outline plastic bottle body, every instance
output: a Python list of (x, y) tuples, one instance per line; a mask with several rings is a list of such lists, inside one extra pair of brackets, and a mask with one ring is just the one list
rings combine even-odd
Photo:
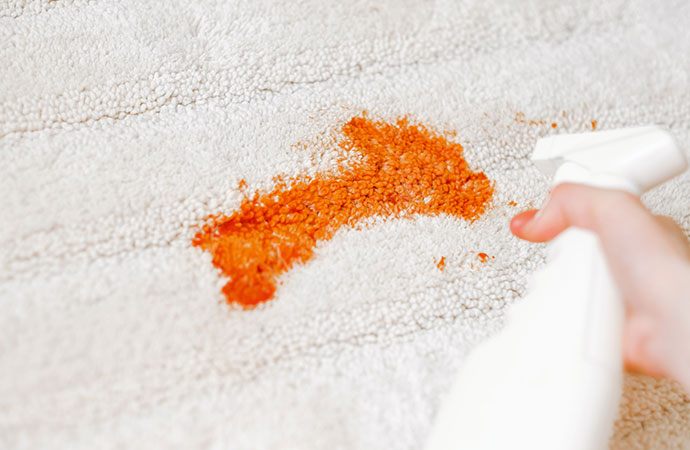
[(471, 353), (451, 394), (439, 416), (427, 449), (485, 449), (518, 448), (543, 449), (591, 449), (606, 448), (615, 418), (622, 385), (621, 340), (624, 312), (622, 301), (612, 280), (597, 238), (593, 233), (571, 228), (555, 239), (549, 250), (549, 264), (535, 274), (529, 294), (510, 311), (505, 328)]

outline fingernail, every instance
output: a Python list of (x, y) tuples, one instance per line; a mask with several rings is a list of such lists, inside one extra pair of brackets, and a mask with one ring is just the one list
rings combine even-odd
[(511, 222), (511, 227), (514, 231), (522, 234), (534, 221), (538, 214), (538, 212), (530, 216), (529, 213), (523, 213), (515, 217)]
[(538, 219), (542, 214), (544, 209), (543, 208), (538, 210), (537, 210), (536, 214), (533, 216), (529, 222), (532, 222)]
[(523, 225), (522, 230), (523, 233), (529, 233), (539, 221), (539, 219), (542, 214), (543, 209), (540, 209)]

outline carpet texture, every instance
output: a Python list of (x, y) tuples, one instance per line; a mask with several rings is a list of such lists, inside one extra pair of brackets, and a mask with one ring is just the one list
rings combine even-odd
[[(549, 186), (527, 159), (538, 136), (652, 123), (669, 127), (685, 150), (690, 139), (690, 6), (686, 1), (555, 1), (466, 0), (300, 1), (9, 0), (0, 2), (0, 447), (16, 449), (62, 448), (421, 449), (439, 405), (468, 351), (501, 326), (504, 309), (524, 294), (528, 276), (543, 262), (544, 246), (522, 243), (510, 235), (507, 222), (513, 213), (542, 204)], [(365, 111), (374, 119), (393, 122), (401, 116), (440, 132), (454, 132), (472, 169), (486, 173), (496, 188), (490, 209), (473, 223), (447, 215), (374, 220), (338, 230), (331, 240), (319, 243), (311, 260), (282, 274), (274, 300), (252, 311), (229, 307), (220, 291), (225, 282), (205, 252), (190, 245), (196, 229), (209, 214), (231, 214), (242, 202), (241, 179), (250, 192), (271, 190), (277, 177), (308, 176), (333, 170), (348, 152), (340, 146), (343, 124)], [(674, 383), (629, 375), (611, 448), (683, 448), (690, 440), (688, 399)], [(690, 234), (690, 174), (644, 196), (652, 211), (672, 216)]]

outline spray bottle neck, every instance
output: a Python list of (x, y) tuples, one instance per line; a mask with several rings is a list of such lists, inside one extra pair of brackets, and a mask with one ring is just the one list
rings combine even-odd
[(638, 187), (628, 180), (622, 177), (605, 173), (598, 173), (586, 168), (581, 165), (571, 161), (566, 161), (559, 167), (554, 176), (552, 182), (553, 186), (563, 183), (577, 183), (600, 188), (622, 190), (639, 196), (641, 193)]

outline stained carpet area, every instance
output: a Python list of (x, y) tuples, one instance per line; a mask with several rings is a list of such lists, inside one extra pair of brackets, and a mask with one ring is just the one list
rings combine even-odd
[[(16, 0), (0, 2), (0, 447), (18, 449), (60, 448), (421, 449), (441, 400), (466, 355), (482, 339), (500, 328), (505, 308), (523, 296), (529, 275), (543, 263), (544, 248), (511, 237), (507, 222), (514, 213), (542, 204), (549, 186), (528, 159), (538, 136), (659, 123), (672, 131), (685, 150), (690, 139), (690, 4), (684, 1), (646, 1), (464, 0), (304, 1)], [(272, 193), (281, 179), (311, 179), (362, 163), (362, 156), (346, 145), (345, 125), (365, 112), (373, 122), (392, 124), (402, 118), (441, 135), (474, 173), (483, 173), (493, 186), (490, 205), (471, 221), (447, 208), (439, 214), (420, 207), (405, 215), (369, 214), (310, 244), (313, 254), (276, 275), (273, 297), (252, 310), (228, 304), (222, 290), (229, 281), (213, 263), (212, 254), (192, 243), (208, 216), (231, 216), (253, 192)], [(690, 440), (688, 399), (674, 383), (629, 375), (611, 448), (683, 448)], [(690, 175), (685, 175), (643, 197), (654, 212), (670, 215), (690, 234)]]

